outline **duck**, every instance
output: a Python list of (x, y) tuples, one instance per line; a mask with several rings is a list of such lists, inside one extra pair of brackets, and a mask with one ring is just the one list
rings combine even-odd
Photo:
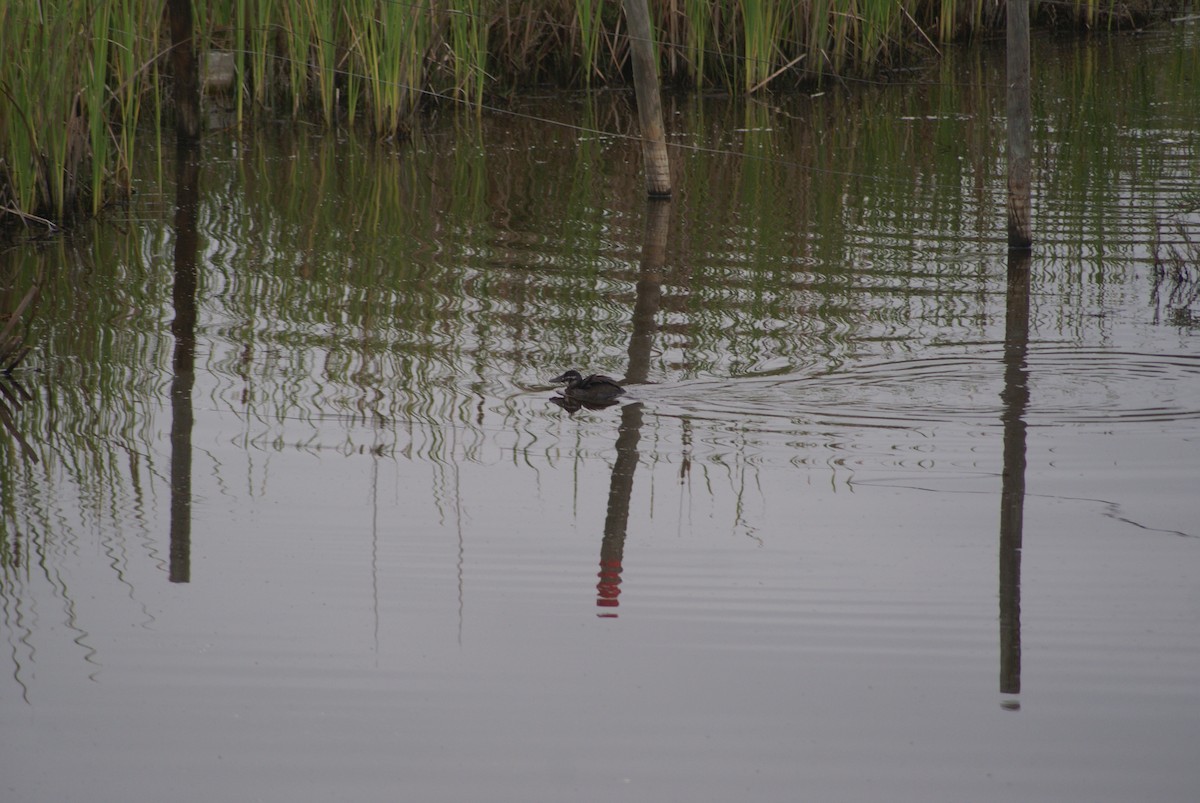
[(571, 369), (549, 381), (556, 383), (566, 383), (566, 387), (560, 391), (564, 397), (587, 404), (610, 404), (626, 392), (617, 381), (606, 375), (592, 374), (585, 377), (577, 370)]

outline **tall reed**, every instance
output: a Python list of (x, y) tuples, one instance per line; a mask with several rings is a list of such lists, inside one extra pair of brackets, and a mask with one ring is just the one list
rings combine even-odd
[[(378, 136), (391, 137), (406, 132), (422, 97), (450, 98), (479, 107), (488, 91), (551, 79), (563, 84), (628, 81), (628, 41), (619, 4), (611, 0), (285, 0), (211, 0), (194, 4), (197, 52), (202, 56), (213, 50), (233, 51), (236, 74), (232, 102), (239, 123), (261, 109), (298, 115), (308, 110), (327, 126), (365, 121)], [(160, 5), (126, 0), (5, 0), (0, 6), (0, 225), (37, 216), (62, 219), (76, 211), (101, 209), (107, 195), (126, 190), (143, 103), (150, 96), (159, 121), (158, 90), (170, 86), (158, 73), (166, 64)], [(830, 74), (869, 73), (905, 52), (1003, 23), (1002, 3), (989, 0), (654, 0), (655, 37), (665, 80), (699, 87), (711, 83), (743, 91), (782, 88)], [(1088, 26), (1137, 19), (1133, 14), (1196, 8), (1196, 0), (1125, 0), (1070, 0), (1035, 5), (1045, 19)]]
[(684, 14), (687, 20), (685, 46), (686, 57), (695, 84), (698, 88), (704, 86), (706, 74), (706, 59), (712, 27), (712, 20), (708, 10), (709, 3), (704, 0), (684, 0)]
[(783, 3), (778, 0), (740, 0), (739, 5), (742, 18), (743, 40), (744, 83), (747, 91), (766, 81), (772, 73), (776, 50), (782, 41)]
[(0, 7), (0, 74), (0, 208), (5, 218), (64, 220), (82, 207), (96, 212), (104, 202), (107, 187), (119, 194), (129, 191), (129, 168), (150, 65), (158, 46), (159, 12), (133, 0), (116, 0), (73, 3), (62, 0), (10, 0)]
[[(488, 36), (488, 22), (484, 12), (482, 0), (451, 0), (449, 14), (451, 36), (450, 47), (454, 62), (454, 90), (456, 95), (466, 102), (477, 107), (482, 103), (487, 74)], [(580, 6), (587, 5), (587, 0), (582, 0)]]
[(362, 0), (363, 4), (349, 26), (358, 44), (358, 64), (363, 73), (370, 103), (370, 116), (373, 129), (382, 136), (393, 136), (407, 129), (409, 115), (416, 106), (419, 91), (423, 82), (425, 53), (429, 47), (433, 25), (429, 9), (400, 3), (384, 3), (377, 5), (369, 0)]
[(591, 86), (593, 77), (600, 74), (600, 66), (597, 61), (602, 30), (602, 13), (604, 6), (603, 0), (579, 0), (576, 6), (576, 19), (579, 31), (580, 60), (582, 65), (582, 74), (584, 86)]

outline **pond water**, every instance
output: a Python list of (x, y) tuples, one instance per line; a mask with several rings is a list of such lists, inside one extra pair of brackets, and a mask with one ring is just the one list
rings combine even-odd
[[(911, 73), (751, 102), (708, 95), (667, 100), (677, 194), (670, 204), (645, 202), (629, 93), (528, 94), (480, 117), (443, 107), (411, 144), (383, 143), (289, 125), (240, 136), (210, 133), (198, 164), (147, 144), (132, 205), (69, 237), (0, 256), (7, 311), (37, 282), (41, 293), (21, 317), (31, 356), (3, 385), (11, 421), (0, 432), (0, 620), (6, 668), (0, 675), (0, 796), (7, 800), (916, 800), (1192, 801), (1200, 789), (1200, 502), (1200, 331), (1197, 260), (1200, 238), (1200, 35), (1194, 22), (1156, 33), (1035, 45), (1035, 252), (1025, 265), (1006, 260), (1003, 51), (984, 45)], [(616, 407), (570, 410), (552, 402), (551, 377), (571, 367), (626, 379), (629, 392)]]

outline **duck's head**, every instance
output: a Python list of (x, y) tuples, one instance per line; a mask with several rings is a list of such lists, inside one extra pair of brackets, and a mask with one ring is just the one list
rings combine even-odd
[(549, 381), (556, 383), (566, 383), (568, 384), (580, 382), (583, 378), (579, 371), (574, 369), (570, 369)]

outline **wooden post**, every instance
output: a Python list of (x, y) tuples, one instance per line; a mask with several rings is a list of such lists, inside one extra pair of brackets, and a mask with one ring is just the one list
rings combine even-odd
[(1031, 100), (1029, 20), (1029, 0), (1010, 0), (1007, 4), (1007, 131), (1008, 197), (1007, 209), (1008, 243), (1010, 249), (1028, 250), (1032, 243), (1031, 220)]
[(652, 197), (669, 197), (672, 192), (659, 86), (647, 0), (623, 0), (624, 11), (629, 29), (632, 64), (643, 147), (648, 195)]
[(194, 141), (199, 138), (201, 126), (200, 107), (200, 88), (198, 64), (193, 39), (193, 25), (191, 0), (167, 0), (167, 8), (172, 39), (171, 62), (173, 75), (177, 122), (177, 136), (180, 141)]

